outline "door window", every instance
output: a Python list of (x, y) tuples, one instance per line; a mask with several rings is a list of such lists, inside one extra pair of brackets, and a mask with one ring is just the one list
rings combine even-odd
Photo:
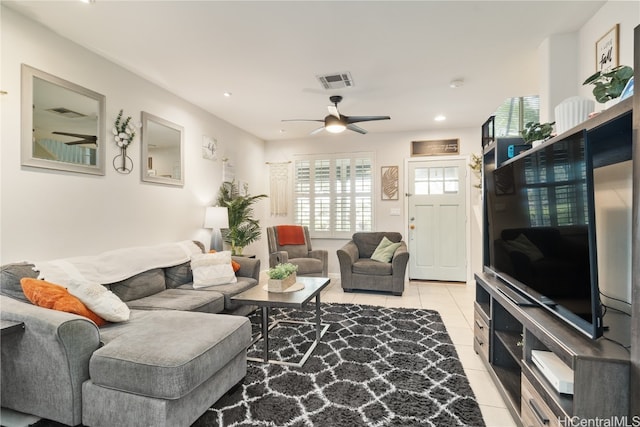
[(458, 167), (426, 167), (415, 169), (414, 178), (414, 195), (433, 195), (456, 194), (459, 192), (459, 174)]

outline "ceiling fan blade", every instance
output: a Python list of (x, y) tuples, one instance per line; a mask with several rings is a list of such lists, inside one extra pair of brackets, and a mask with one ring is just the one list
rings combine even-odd
[(346, 128), (352, 131), (353, 131), (357, 132), (361, 134), (366, 134), (367, 132), (366, 130), (357, 126), (353, 124), (347, 124)]
[(98, 144), (94, 141), (84, 139), (82, 140), (73, 141), (69, 142), (65, 142), (64, 144), (69, 145), (74, 145), (91, 144), (96, 145)]
[(97, 136), (93, 135), (89, 135), (73, 133), (65, 132), (53, 131), (52, 134), (62, 135), (67, 136), (71, 136), (85, 139), (86, 140), (91, 141), (95, 143), (97, 140)]
[(331, 105), (329, 105), (328, 108), (329, 114), (339, 119), (340, 118), (340, 114), (337, 108), (337, 106)]
[(388, 116), (344, 116), (348, 124), (349, 123), (355, 123), (369, 121), (388, 120), (391, 118)]
[(326, 127), (322, 126), (316, 129), (309, 133), (311, 134), (308, 135), (314, 135), (324, 130), (325, 128)]

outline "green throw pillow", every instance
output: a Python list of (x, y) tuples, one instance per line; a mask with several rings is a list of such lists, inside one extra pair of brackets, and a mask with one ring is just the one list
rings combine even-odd
[(387, 237), (383, 237), (383, 238), (372, 255), (371, 259), (382, 262), (389, 263), (392, 259), (393, 255), (398, 247), (402, 244), (400, 243), (394, 243), (390, 241)]

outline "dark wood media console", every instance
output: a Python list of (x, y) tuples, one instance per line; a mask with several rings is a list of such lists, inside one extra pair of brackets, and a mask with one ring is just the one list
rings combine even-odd
[[(498, 288), (504, 285), (487, 271), (476, 275), (475, 329), (474, 348), (484, 361), (514, 417), (527, 426), (563, 426), (575, 417), (582, 419), (621, 417), (629, 415), (629, 351), (605, 337), (593, 341), (541, 307), (518, 305)], [(551, 351), (573, 371), (574, 395), (560, 394), (531, 360), (531, 350)], [(629, 328), (628, 322), (615, 328)]]

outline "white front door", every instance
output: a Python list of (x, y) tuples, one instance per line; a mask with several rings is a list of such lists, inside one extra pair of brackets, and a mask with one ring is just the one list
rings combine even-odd
[(465, 159), (447, 159), (409, 162), (408, 173), (408, 223), (409, 227), (408, 238), (410, 256), (409, 267), (409, 275), (411, 279), (453, 281), (467, 281), (466, 256), (466, 175), (467, 167)]

